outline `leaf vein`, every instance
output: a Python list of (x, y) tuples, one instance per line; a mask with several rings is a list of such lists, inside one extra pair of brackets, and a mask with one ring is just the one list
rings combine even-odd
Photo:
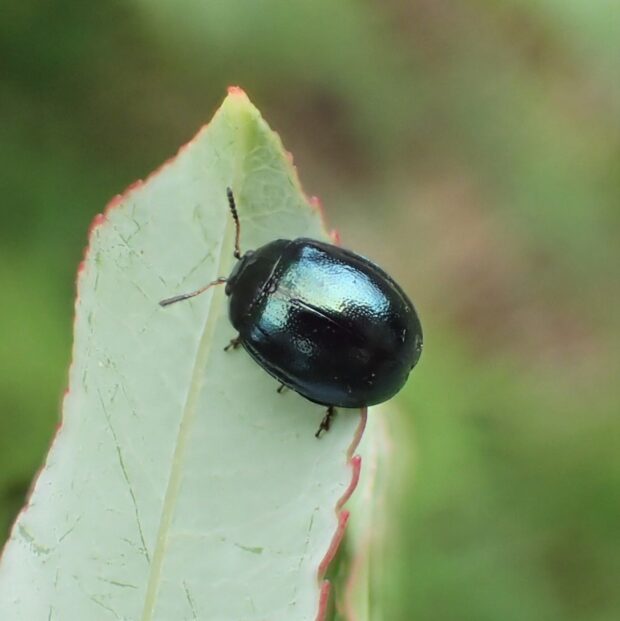
[[(154, 613), (158, 589), (160, 583), (166, 545), (169, 540), (174, 508), (180, 488), (182, 469), (191, 422), (195, 413), (205, 367), (211, 350), (212, 336), (217, 318), (214, 302), (217, 292), (210, 297), (208, 308), (206, 312), (206, 321), (201, 334), (193, 366), (186, 400), (180, 422), (174, 449), (169, 479), (164, 498), (161, 517), (152, 561), (149, 574), (142, 617), (142, 621), (152, 621)], [(229, 247), (226, 242), (232, 234), (231, 224), (227, 221), (218, 254), (217, 271), (224, 262), (224, 249)]]

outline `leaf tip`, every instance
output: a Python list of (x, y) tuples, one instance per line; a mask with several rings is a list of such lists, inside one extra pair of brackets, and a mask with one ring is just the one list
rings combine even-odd
[(228, 95), (238, 97), (242, 97), (247, 98), (247, 95), (244, 90), (240, 87), (236, 85), (232, 85), (227, 88)]

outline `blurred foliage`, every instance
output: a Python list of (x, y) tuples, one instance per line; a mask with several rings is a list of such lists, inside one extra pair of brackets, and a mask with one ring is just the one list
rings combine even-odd
[(620, 5), (614, 0), (528, 0), (449, 2), (442, 0), (387, 0), (381, 3), (317, 0), (203, 3), (198, 0), (82, 3), (72, 0), (51, 3), (10, 0), (0, 21), (1, 90), (0, 189), (4, 197), (0, 235), (0, 285), (3, 291), (0, 393), (0, 527), (5, 534), (53, 435), (70, 357), (73, 283), (91, 219), (115, 193), (165, 160), (209, 118), (230, 84), (241, 84), (294, 153), (308, 191), (320, 192), (331, 220), (341, 230), (345, 244), (378, 260), (404, 284), (418, 305), (426, 330), (425, 354), (399, 404), (403, 413), (397, 451), (416, 466), (394, 482), (392, 528), (372, 602), (386, 619), (425, 621), (523, 619), (608, 621), (620, 616), (620, 431), (618, 273), (620, 262)]

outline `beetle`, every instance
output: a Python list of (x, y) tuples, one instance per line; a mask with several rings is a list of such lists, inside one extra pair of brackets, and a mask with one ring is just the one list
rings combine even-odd
[(240, 249), (240, 224), (233, 192), (227, 187), (227, 196), (236, 231), (234, 253), (237, 262), (227, 278), (221, 277), (195, 291), (168, 298), (159, 302), (162, 307), (199, 295), (214, 285), (225, 284), (225, 292), (229, 299), (229, 320), (239, 334), (225, 349), (241, 345), (258, 364), (281, 383), (280, 389), (288, 387), (312, 402), (328, 407), (315, 437), (329, 429), (336, 408), (361, 408), (387, 401), (402, 388), (421, 355), (423, 340), (421, 324), (413, 304), (401, 288), (386, 272), (364, 257), (335, 245), (307, 238), (277, 239), (242, 255)]

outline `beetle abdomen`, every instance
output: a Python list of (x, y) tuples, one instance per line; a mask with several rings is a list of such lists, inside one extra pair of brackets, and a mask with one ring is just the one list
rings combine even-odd
[(355, 408), (382, 402), (394, 395), (402, 386), (421, 353), (422, 335), (420, 324), (412, 304), (397, 284), (373, 263), (349, 251), (313, 240), (295, 239), (282, 247), (282, 254), (275, 268), (259, 290), (243, 325), (237, 325), (245, 348), (258, 363), (280, 381), (310, 400), (321, 404)]

